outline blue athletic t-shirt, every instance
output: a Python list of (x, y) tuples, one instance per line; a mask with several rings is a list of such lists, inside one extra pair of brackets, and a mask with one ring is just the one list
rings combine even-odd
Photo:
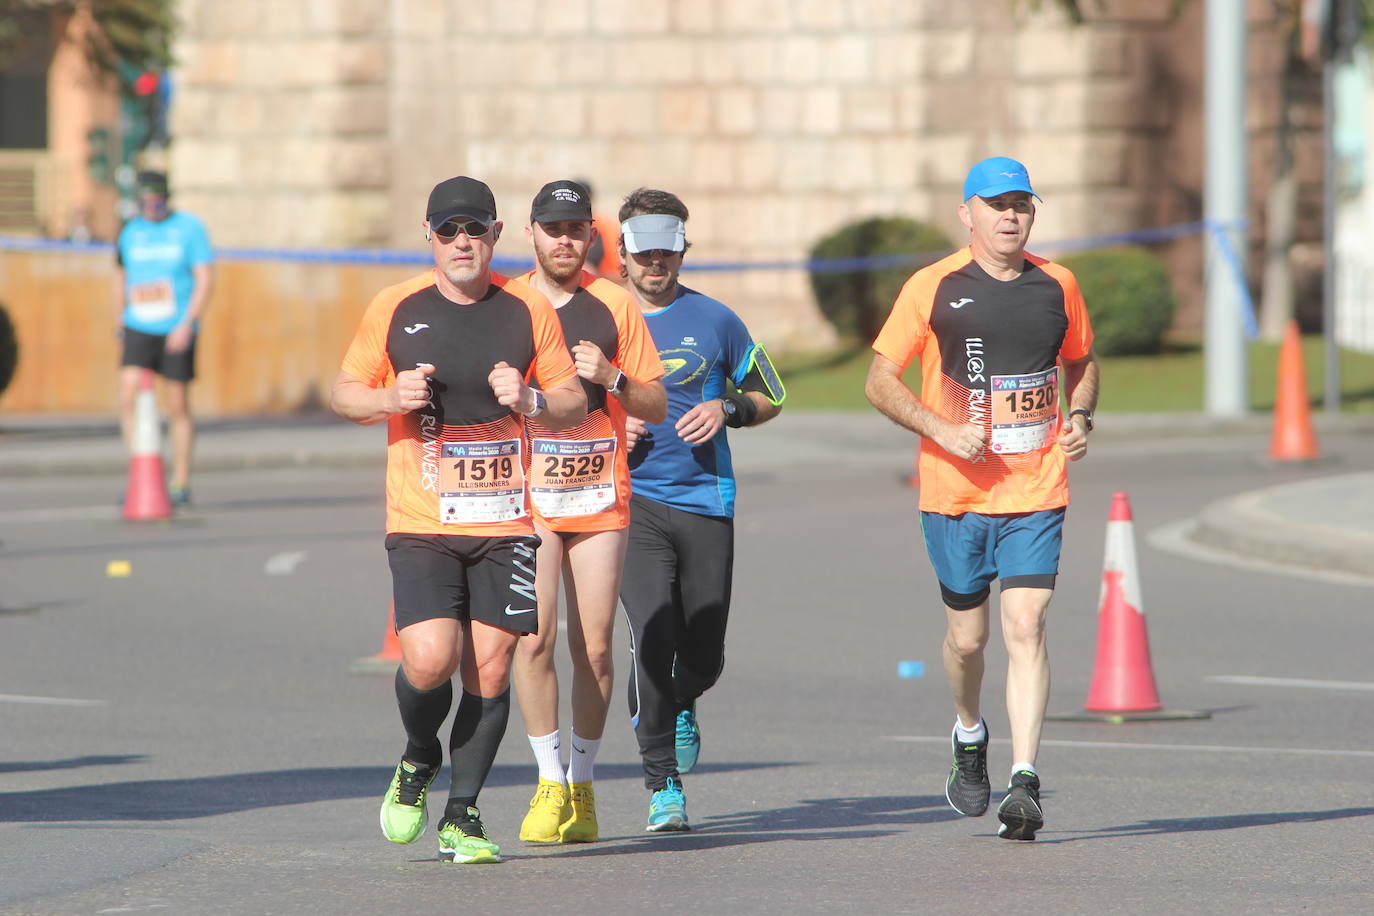
[(667, 393), (668, 411), (664, 423), (651, 424), (629, 457), (633, 492), (663, 504), (699, 514), (734, 517), (735, 483), (726, 427), (707, 442), (692, 446), (679, 437), (674, 425), (691, 407), (736, 391), (743, 380), (753, 342), (742, 320), (723, 303), (682, 286), (678, 297), (670, 306), (644, 316), (663, 365), (662, 381)]
[(117, 258), (125, 273), (126, 306), (122, 318), (125, 327), (147, 334), (164, 336), (183, 320), (189, 308), (194, 284), (193, 267), (212, 262), (213, 255), (206, 229), (198, 218), (188, 213), (174, 211), (161, 221), (153, 221), (138, 217), (127, 223), (120, 233), (117, 243)]

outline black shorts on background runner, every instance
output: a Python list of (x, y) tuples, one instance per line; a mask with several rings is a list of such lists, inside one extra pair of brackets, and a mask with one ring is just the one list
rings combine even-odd
[(166, 348), (166, 336), (146, 334), (126, 327), (122, 329), (123, 350), (121, 360), (121, 366), (151, 369), (168, 380), (187, 383), (194, 379), (195, 355), (197, 337), (193, 334), (190, 344), (183, 352), (168, 352)]

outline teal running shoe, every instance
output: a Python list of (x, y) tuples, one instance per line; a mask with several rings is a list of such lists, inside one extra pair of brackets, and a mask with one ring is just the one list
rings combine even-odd
[(438, 774), (439, 766), (430, 767), (414, 764), (403, 759), (397, 769), (381, 805), (380, 820), (382, 831), (389, 841), (399, 844), (409, 844), (414, 842), (423, 834), (427, 821), (426, 798), (428, 788)]
[(670, 777), (667, 781), (665, 787), (653, 793), (651, 799), (646, 830), (652, 832), (685, 831), (690, 830), (685, 805), (685, 795), (679, 780)]
[(446, 819), (440, 823), (438, 853), (441, 860), (458, 864), (480, 864), (501, 862), (500, 847), (488, 839), (477, 808), (468, 806), (464, 816), (455, 821)]
[(695, 713), (695, 703), (693, 706), (679, 712), (676, 720), (675, 749), (678, 773), (683, 774), (690, 773), (697, 763), (701, 744), (701, 736)]

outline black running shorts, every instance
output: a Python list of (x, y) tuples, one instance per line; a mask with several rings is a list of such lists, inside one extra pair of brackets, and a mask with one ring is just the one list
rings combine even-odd
[(166, 351), (166, 336), (146, 334), (126, 327), (122, 329), (123, 348), (120, 366), (151, 369), (170, 381), (189, 382), (194, 378), (196, 339), (194, 335), (186, 350), (178, 352)]
[(535, 596), (535, 552), (541, 540), (536, 534), (493, 537), (391, 533), (384, 539), (392, 575), (395, 624), (398, 631), (410, 624), (437, 618), (474, 620), (523, 634), (537, 632), (537, 606)]

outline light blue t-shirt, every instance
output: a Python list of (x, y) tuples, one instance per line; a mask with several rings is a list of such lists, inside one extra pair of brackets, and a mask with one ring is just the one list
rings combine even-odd
[(735, 392), (745, 375), (753, 342), (742, 320), (723, 303), (682, 286), (678, 298), (666, 308), (644, 316), (663, 365), (663, 383), (667, 392), (668, 416), (663, 423), (651, 425), (630, 456), (633, 493), (685, 511), (714, 516), (734, 517), (735, 479), (725, 427), (710, 440), (693, 447), (679, 437), (674, 424), (695, 405)]
[(162, 221), (152, 221), (139, 217), (128, 222), (120, 232), (117, 243), (118, 261), (125, 271), (126, 306), (122, 318), (125, 327), (147, 334), (164, 336), (183, 320), (189, 308), (194, 287), (193, 267), (212, 262), (213, 255), (206, 229), (198, 218), (188, 213), (173, 211)]

